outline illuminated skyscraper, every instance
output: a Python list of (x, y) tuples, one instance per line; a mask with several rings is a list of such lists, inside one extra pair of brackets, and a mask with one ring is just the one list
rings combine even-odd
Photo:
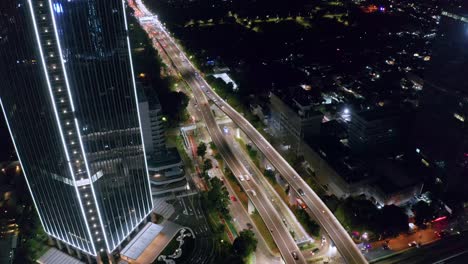
[(121, 0), (1, 0), (0, 8), (0, 102), (37, 210), (45, 231), (56, 240), (89, 256), (95, 256), (102, 252), (114, 252), (148, 217), (152, 209), (152, 202), (141, 128), (125, 10), (125, 2)]

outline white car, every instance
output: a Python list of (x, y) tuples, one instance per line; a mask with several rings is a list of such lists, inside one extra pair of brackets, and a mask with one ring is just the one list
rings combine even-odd
[(250, 176), (246, 174), (245, 177), (244, 175), (245, 180), (250, 181)]
[(239, 179), (241, 182), (245, 180), (243, 176), (241, 175), (240, 174)]
[(256, 194), (255, 190), (250, 190), (251, 194), (254, 196), (256, 196)]

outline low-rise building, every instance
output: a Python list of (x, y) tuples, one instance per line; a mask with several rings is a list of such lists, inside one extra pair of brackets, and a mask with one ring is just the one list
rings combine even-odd
[(314, 105), (308, 98), (300, 97), (291, 97), (288, 95), (281, 97), (273, 93), (270, 95), (270, 130), (273, 135), (281, 139), (283, 143), (288, 145), (297, 152), (300, 152), (301, 143), (304, 138), (316, 135), (319, 135), (323, 117), (322, 113), (315, 110)]

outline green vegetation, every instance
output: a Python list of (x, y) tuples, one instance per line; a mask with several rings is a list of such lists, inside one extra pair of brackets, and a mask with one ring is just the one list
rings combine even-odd
[(320, 226), (313, 220), (310, 217), (305, 210), (298, 208), (294, 209), (294, 213), (301, 224), (309, 234), (310, 234), (317, 237), (320, 233)]
[(245, 259), (250, 255), (256, 250), (258, 241), (257, 240), (253, 231), (249, 230), (244, 230), (240, 232), (238, 237), (234, 240), (233, 245), (233, 249), (234, 253), (238, 255), (243, 259)]
[(246, 147), (246, 149), (250, 158), (253, 160), (257, 159), (257, 150), (253, 148), (252, 147), (250, 144), (247, 144)]
[(231, 219), (228, 208), (229, 203), (230, 203), (228, 191), (220, 179), (215, 177), (209, 180), (209, 192), (204, 192), (202, 198), (203, 198), (203, 202), (209, 210), (215, 210), (227, 220)]
[(209, 144), (210, 145), (210, 149), (214, 151), (218, 150), (217, 149), (217, 148), (214, 142), (211, 141)]
[(203, 171), (204, 173), (211, 169), (212, 167), (213, 169), (212, 160), (210, 159), (206, 159), (204, 162), (203, 167)]
[(206, 155), (207, 149), (207, 147), (205, 143), (204, 142), (200, 142), (198, 146), (197, 147), (197, 155), (202, 158)]
[(272, 183), (276, 183), (275, 172), (273, 170), (265, 169), (264, 172), (264, 176)]
[(263, 220), (260, 216), (256, 210), (251, 216), (252, 220), (254, 221), (257, 228), (260, 234), (262, 234), (262, 235), (265, 240), (267, 245), (273, 252), (277, 252), (279, 251), (276, 244), (273, 239), (270, 232), (265, 224)]

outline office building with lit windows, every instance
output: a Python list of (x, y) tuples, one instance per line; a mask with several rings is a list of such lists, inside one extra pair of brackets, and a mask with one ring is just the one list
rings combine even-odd
[(124, 0), (6, 0), (0, 2), (0, 103), (41, 222), (45, 231), (60, 247), (90, 262), (94, 262), (95, 257), (107, 253), (110, 257), (147, 220), (152, 209), (152, 201), (139, 115)]

